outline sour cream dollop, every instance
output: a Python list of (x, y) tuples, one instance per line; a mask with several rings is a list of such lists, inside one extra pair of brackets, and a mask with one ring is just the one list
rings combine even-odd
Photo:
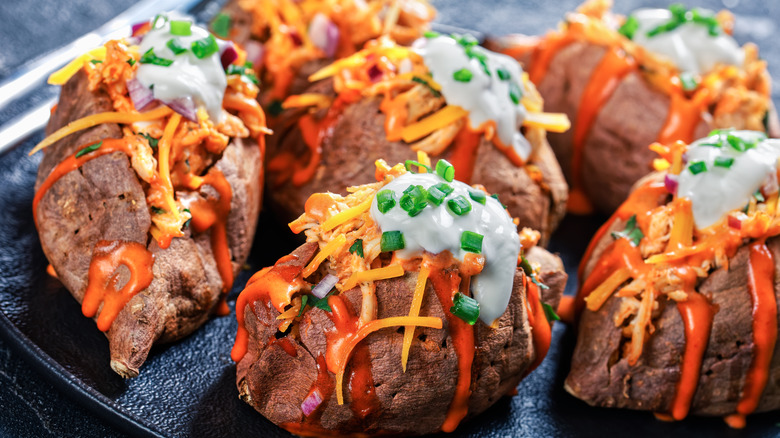
[[(697, 228), (702, 229), (714, 224), (731, 211), (745, 206), (753, 195), (766, 183), (776, 178), (777, 162), (780, 157), (780, 139), (768, 139), (764, 133), (755, 131), (723, 131), (699, 140), (690, 145), (687, 152), (687, 165), (680, 174), (677, 190), (677, 197), (688, 197), (691, 201), (694, 220)], [(728, 142), (728, 135), (732, 136), (732, 142), (745, 145), (746, 150), (742, 152)], [(733, 139), (740, 139), (741, 143)]]
[[(223, 119), (222, 103), (227, 85), (226, 75), (218, 52), (200, 59), (190, 50), (192, 43), (211, 36), (207, 30), (199, 26), (191, 25), (191, 36), (181, 36), (172, 34), (170, 20), (166, 20), (165, 24), (151, 30), (144, 36), (139, 47), (139, 52), (142, 56), (151, 49), (157, 57), (174, 61), (168, 66), (164, 66), (140, 62), (136, 77), (141, 84), (152, 89), (155, 98), (165, 102), (169, 102), (178, 99), (192, 99), (196, 107), (204, 107), (212, 120), (218, 123)], [(177, 56), (166, 44), (172, 40), (178, 42), (179, 46), (188, 50)]]
[[(372, 203), (370, 214), (382, 231), (402, 231), (406, 248), (397, 251), (398, 256), (405, 259), (419, 257), (426, 251), (433, 254), (449, 251), (461, 262), (468, 251), (461, 249), (461, 235), (465, 230), (483, 235), (482, 254), (485, 258), (485, 265), (481, 273), (471, 279), (471, 293), (480, 306), (480, 319), (489, 326), (504, 313), (510, 300), (518, 257), (521, 247), (517, 229), (508, 213), (496, 199), (487, 196), (485, 206), (471, 199), (470, 192), (478, 191), (461, 182), (454, 181), (447, 183), (454, 189), (439, 207), (429, 203), (417, 216), (412, 217), (398, 205), (383, 214), (379, 211), (376, 198)], [(409, 186), (419, 185), (426, 189), (446, 180), (433, 173), (419, 174), (406, 173), (386, 185), (382, 190), (392, 190), (398, 200)], [(472, 211), (459, 217), (448, 210), (446, 201), (460, 195), (471, 202)]]
[[(721, 30), (717, 36), (710, 35), (708, 27), (702, 24), (688, 21), (671, 30), (648, 36), (648, 32), (670, 21), (674, 17), (669, 9), (640, 9), (631, 14), (637, 21), (639, 25), (632, 39), (638, 44), (648, 50), (669, 59), (680, 71), (695, 74), (702, 74), (708, 72), (718, 64), (742, 66), (744, 59), (744, 52), (733, 38)], [(712, 12), (699, 9), (698, 12), (704, 16), (713, 16)]]
[[(496, 123), (496, 134), (503, 145), (513, 147), (519, 157), (526, 161), (532, 152), (531, 146), (519, 130), (526, 117), (526, 108), (518, 101), (526, 91), (522, 79), (522, 70), (519, 64), (510, 57), (492, 52), (475, 45), (463, 45), (451, 37), (439, 36), (432, 38), (424, 38), (415, 43), (415, 51), (421, 55), (433, 78), (441, 87), (441, 92), (448, 104), (459, 106), (468, 111), (470, 128), (475, 129), (492, 120)], [(469, 80), (456, 80), (456, 72), (467, 69), (471, 76)], [(516, 96), (517, 103), (511, 96)]]

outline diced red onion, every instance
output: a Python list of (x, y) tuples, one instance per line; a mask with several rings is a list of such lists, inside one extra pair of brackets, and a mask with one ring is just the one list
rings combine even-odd
[(323, 400), (321, 395), (318, 389), (314, 389), (314, 390), (310, 392), (304, 400), (301, 405), (301, 409), (304, 415), (308, 416), (321, 404)]
[(338, 277), (331, 274), (327, 274), (311, 291), (313, 295), (320, 299), (326, 296), (331, 289), (335, 286), (338, 281)]
[(666, 190), (670, 193), (675, 194), (677, 190), (678, 184), (678, 183), (677, 179), (673, 176), (669, 174), (666, 174), (664, 179), (664, 183)]
[(742, 220), (732, 215), (728, 215), (728, 225), (729, 227), (737, 230), (741, 230), (742, 226)]
[(178, 98), (170, 101), (164, 102), (165, 104), (188, 120), (197, 122), (197, 110), (193, 99), (189, 96), (186, 97)]
[(234, 47), (232, 43), (227, 46), (221, 54), (220, 57), (223, 69), (227, 69), (227, 67), (231, 64), (238, 58), (238, 54)]
[(375, 63), (368, 71), (368, 75), (372, 82), (376, 82), (381, 79), (383, 74), (381, 70)]
[(262, 64), (264, 53), (264, 48), (262, 44), (258, 41), (254, 40), (250, 40), (244, 44), (244, 48), (246, 52), (246, 56), (248, 61), (252, 62), (255, 69), (259, 69)]
[(154, 95), (152, 90), (146, 87), (137, 79), (133, 78), (126, 83), (127, 88), (131, 99), (132, 100), (136, 110), (140, 111), (146, 108), (155, 100)]
[(340, 34), (339, 29), (327, 16), (321, 13), (317, 13), (312, 19), (308, 31), (309, 38), (315, 46), (323, 50), (328, 57), (333, 57), (336, 51)]
[(149, 23), (150, 22), (146, 21), (144, 22), (140, 22), (132, 25), (131, 29), (131, 35), (135, 36), (137, 31), (141, 29), (141, 28)]
[(290, 29), (288, 32), (289, 35), (293, 41), (293, 43), (297, 46), (301, 46), (303, 43), (301, 37), (298, 32), (294, 29)]

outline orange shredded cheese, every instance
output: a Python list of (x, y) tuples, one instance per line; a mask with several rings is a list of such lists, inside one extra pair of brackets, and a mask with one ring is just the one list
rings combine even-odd
[[(430, 267), (425, 258), (424, 258), (419, 270), (417, 281), (409, 314), (408, 317), (417, 317), (419, 314), (424, 294), (427, 281), (430, 271)], [(402, 347), (402, 368), (405, 373), (408, 360), (409, 352), (414, 335), (415, 330), (415, 326), (405, 326), (404, 337)]]
[(552, 132), (561, 133), (566, 131), (571, 127), (571, 123), (566, 114), (561, 113), (528, 112), (523, 125), (525, 126), (541, 128)]
[[(431, 161), (429, 156), (425, 151), (419, 150), (417, 152), (417, 161), (422, 164), (430, 167), (431, 165)], [(427, 173), (427, 169), (423, 166), (419, 166), (419, 170), (418, 168), (419, 173)]]
[(174, 197), (174, 192), (170, 174), (170, 153), (173, 141), (173, 137), (182, 117), (179, 113), (174, 113), (169, 119), (159, 143), (159, 173), (165, 187), (165, 201), (168, 206), (168, 210), (172, 213), (177, 221), (179, 218), (179, 212)]
[(287, 97), (281, 105), (285, 109), (309, 107), (313, 106), (320, 109), (330, 107), (332, 100), (329, 96), (319, 93), (303, 93), (305, 94), (294, 95)]
[(602, 283), (591, 292), (585, 299), (588, 309), (592, 311), (598, 311), (601, 307), (617, 288), (631, 277), (631, 271), (626, 268), (620, 268), (612, 274)]
[(342, 288), (345, 291), (353, 288), (358, 284), (363, 282), (376, 281), (390, 278), (399, 277), (404, 275), (404, 268), (399, 264), (395, 264), (386, 267), (363, 271), (353, 273), (344, 284)]
[(341, 249), (346, 243), (346, 237), (344, 234), (340, 234), (325, 245), (306, 267), (302, 270), (302, 275), (304, 278), (309, 276), (317, 270), (319, 266), (327, 257)]
[(156, 120), (167, 116), (173, 112), (168, 106), (162, 106), (153, 110), (143, 113), (104, 112), (87, 116), (69, 123), (65, 126), (59, 129), (37, 144), (28, 154), (32, 155), (65, 137), (76, 132), (106, 123), (129, 124), (137, 122)]
[(321, 230), (324, 232), (329, 231), (342, 224), (351, 220), (367, 211), (370, 207), (373, 200), (373, 195), (356, 206), (338, 213), (332, 216), (321, 224)]
[(418, 122), (406, 126), (402, 131), (402, 138), (406, 143), (411, 143), (420, 139), (433, 132), (459, 120), (468, 115), (468, 111), (459, 106), (453, 105), (448, 105), (443, 108), (432, 115)]
[(674, 219), (670, 237), (667, 247), (667, 252), (683, 246), (687, 247), (691, 246), (693, 238), (694, 222), (692, 212), (692, 207), (690, 199), (686, 198), (679, 198), (674, 200)]
[(343, 395), (343, 379), (347, 363), (352, 351), (358, 343), (364, 339), (370, 334), (376, 331), (387, 328), (401, 326), (413, 326), (433, 328), (438, 329), (442, 329), (442, 322), (440, 318), (432, 317), (391, 317), (372, 321), (360, 328), (354, 336), (350, 338), (346, 346), (343, 350), (342, 357), (339, 358), (338, 371), (336, 374), (336, 391), (338, 404), (342, 406), (344, 402)]
[(91, 50), (77, 57), (60, 69), (50, 75), (47, 82), (52, 85), (63, 85), (75, 74), (83, 67), (85, 63), (91, 60), (101, 60), (105, 59), (106, 53), (106, 46), (101, 46)]

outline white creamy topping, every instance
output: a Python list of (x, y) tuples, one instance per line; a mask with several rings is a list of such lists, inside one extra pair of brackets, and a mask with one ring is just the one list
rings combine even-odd
[[(741, 66), (744, 60), (744, 53), (735, 40), (729, 35), (721, 31), (716, 37), (709, 34), (708, 26), (688, 21), (670, 31), (665, 31), (653, 36), (647, 36), (648, 32), (668, 22), (673, 16), (672, 12), (667, 9), (640, 9), (630, 14), (637, 19), (639, 26), (633, 37), (633, 41), (652, 52), (667, 58), (682, 72), (687, 72), (693, 74), (703, 74), (709, 71), (718, 64), (736, 65)], [(702, 15), (712, 16), (712, 12), (699, 9)]]
[[(499, 202), (491, 197), (487, 197), (485, 206), (472, 200), (468, 194), (477, 190), (461, 182), (453, 181), (448, 183), (454, 190), (439, 207), (431, 203), (416, 216), (412, 217), (398, 205), (383, 214), (378, 210), (377, 199), (372, 204), (370, 214), (382, 231), (402, 231), (406, 247), (396, 252), (399, 257), (407, 259), (421, 256), (424, 250), (435, 255), (446, 250), (462, 261), (467, 252), (461, 249), (461, 235), (465, 230), (483, 234), (482, 254), (485, 258), (485, 266), (480, 274), (472, 278), (471, 285), (472, 295), (480, 305), (480, 319), (489, 326), (506, 311), (511, 294), (518, 257), (521, 247), (516, 227), (511, 218)], [(410, 185), (420, 185), (427, 189), (432, 186), (446, 181), (435, 174), (414, 174), (408, 173), (397, 178), (382, 188), (395, 192), (397, 201)], [(459, 195), (464, 196), (471, 204), (473, 210), (459, 217), (448, 210), (447, 201)]]
[[(146, 87), (153, 87), (154, 98), (168, 102), (177, 99), (192, 99), (197, 107), (205, 107), (211, 119), (218, 124), (223, 118), (222, 102), (227, 84), (226, 74), (222, 66), (219, 53), (215, 53), (202, 59), (198, 59), (191, 50), (191, 43), (206, 38), (210, 35), (206, 29), (192, 24), (190, 36), (175, 36), (170, 31), (170, 23), (166, 22), (164, 26), (151, 30), (144, 36), (139, 48), (139, 54), (143, 55), (153, 47), (155, 56), (174, 61), (169, 67), (140, 62), (136, 78)], [(176, 55), (166, 45), (172, 38), (188, 51)]]
[[(691, 198), (694, 221), (698, 229), (703, 229), (714, 224), (730, 211), (744, 207), (750, 200), (751, 196), (776, 175), (777, 161), (780, 156), (780, 139), (767, 139), (763, 133), (752, 131), (731, 131), (732, 135), (743, 139), (750, 143), (758, 143), (753, 147), (743, 152), (738, 151), (727, 142), (727, 132), (701, 139), (691, 144), (687, 152), (688, 161), (685, 169), (680, 173), (677, 191), (677, 196)], [(702, 161), (707, 169), (695, 175), (690, 169), (692, 164)], [(719, 158), (721, 162), (734, 159), (730, 167), (716, 166), (715, 163)], [(717, 144), (722, 140), (721, 147), (707, 146), (707, 144)]]
[[(527, 160), (532, 150), (530, 144), (521, 133), (519, 129), (526, 117), (526, 108), (521, 104), (515, 103), (510, 96), (511, 87), (515, 86), (520, 98), (525, 91), (522, 79), (522, 69), (515, 60), (507, 56), (491, 52), (479, 46), (473, 46), (468, 49), (478, 56), (469, 57), (465, 48), (452, 38), (440, 36), (433, 38), (424, 38), (415, 44), (416, 50), (423, 58), (435, 82), (441, 85), (441, 92), (448, 104), (459, 106), (469, 112), (469, 121), (471, 128), (476, 130), (486, 122), (492, 121), (496, 122), (496, 134), (503, 145), (511, 146), (523, 160)], [(454, 73), (465, 68), (472, 73), (471, 79), (466, 82), (455, 80)], [(500, 79), (498, 69), (510, 74), (508, 79)], [(478, 57), (482, 57), (491, 75), (488, 75)]]

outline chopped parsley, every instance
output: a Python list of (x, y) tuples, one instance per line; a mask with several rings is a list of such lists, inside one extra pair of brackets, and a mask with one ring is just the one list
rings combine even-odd
[(100, 142), (87, 146), (83, 148), (76, 153), (75, 158), (80, 158), (80, 157), (96, 150), (102, 146), (103, 142), (101, 140)]
[(144, 64), (150, 64), (162, 66), (166, 67), (171, 65), (174, 62), (171, 60), (159, 57), (154, 53), (154, 48), (151, 48), (141, 56), (140, 62)]
[(636, 215), (632, 215), (626, 223), (625, 229), (623, 231), (615, 232), (610, 233), (615, 240), (622, 238), (629, 240), (634, 247), (638, 246), (641, 240), (645, 236), (641, 230), (637, 225)]
[(357, 254), (358, 256), (362, 258), (364, 257), (363, 240), (361, 239), (356, 239), (349, 249), (349, 252), (353, 254)]
[(212, 24), (212, 29), (214, 33), (218, 36), (222, 38), (228, 38), (231, 25), (231, 18), (228, 14), (220, 13), (215, 18)]

